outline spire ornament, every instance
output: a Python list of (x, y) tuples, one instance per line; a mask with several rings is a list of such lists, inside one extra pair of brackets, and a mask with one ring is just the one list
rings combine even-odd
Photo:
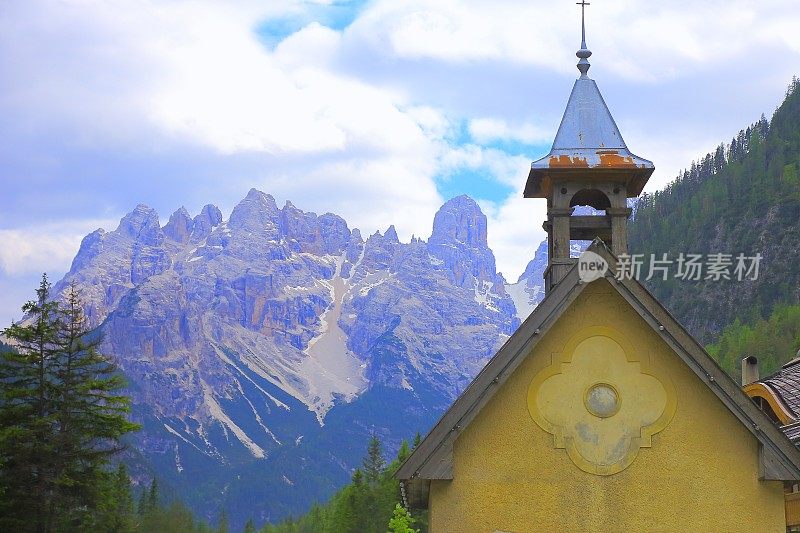
[(580, 0), (582, 1), (575, 4), (581, 6), (582, 30), (582, 34), (581, 49), (575, 54), (579, 59), (577, 66), (578, 69), (581, 73), (582, 78), (588, 77), (587, 73), (590, 67), (588, 59), (593, 53), (587, 48), (585, 33), (585, 7), (592, 4), (584, 0)]

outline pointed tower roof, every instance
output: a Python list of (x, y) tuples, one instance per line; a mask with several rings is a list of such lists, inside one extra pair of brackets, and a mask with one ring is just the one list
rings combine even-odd
[(549, 178), (559, 174), (573, 174), (577, 171), (596, 170), (603, 174), (618, 176), (627, 182), (628, 197), (634, 197), (639, 195), (654, 169), (653, 163), (630, 152), (594, 80), (588, 77), (589, 64), (588, 59), (593, 53), (585, 46), (585, 24), (582, 23), (582, 39), (581, 48), (576, 54), (579, 59), (577, 67), (581, 73), (574, 85), (552, 147), (548, 155), (532, 163), (523, 196), (538, 198), (547, 197), (551, 184)]

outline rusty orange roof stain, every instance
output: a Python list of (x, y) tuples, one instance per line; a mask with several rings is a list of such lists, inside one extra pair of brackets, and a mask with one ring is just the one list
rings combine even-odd
[(640, 167), (632, 156), (621, 156), (617, 150), (600, 150), (596, 152), (598, 159), (592, 158), (592, 163), (590, 164), (589, 157), (581, 157), (577, 155), (572, 156), (563, 154), (559, 155), (551, 155), (548, 160), (548, 168), (555, 168), (635, 168)]
[(615, 152), (613, 153), (608, 153), (604, 151), (599, 151), (598, 154), (600, 158), (600, 167), (636, 167), (636, 163), (634, 162), (633, 157), (628, 156), (624, 157)]
[(557, 156), (551, 156), (549, 161), (549, 165), (551, 168), (556, 167), (581, 167), (588, 168), (589, 166), (588, 162), (586, 158), (575, 157), (571, 157), (567, 155), (561, 155)]

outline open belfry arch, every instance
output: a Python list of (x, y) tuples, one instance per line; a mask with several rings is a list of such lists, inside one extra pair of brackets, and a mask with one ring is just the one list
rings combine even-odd
[[(655, 166), (629, 151), (594, 81), (588, 78), (588, 56), (584, 30), (578, 65), (579, 73), (550, 154), (532, 164), (524, 196), (547, 199), (550, 260), (545, 276), (546, 297), (464, 391), (397, 472), (406, 505), (429, 510), (431, 532), (636, 531), (785, 531), (783, 481), (800, 480), (800, 452), (654, 297), (635, 279), (615, 277), (619, 255), (627, 253), (628, 198), (638, 197)], [(569, 256), (570, 240), (594, 240), (588, 249), (608, 265), (605, 275), (589, 283), (581, 280), (576, 259)], [(575, 205), (590, 205), (604, 214), (590, 217), (571, 216)]]

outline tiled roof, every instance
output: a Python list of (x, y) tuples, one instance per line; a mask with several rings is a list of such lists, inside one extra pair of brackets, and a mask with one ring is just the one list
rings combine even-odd
[(781, 429), (784, 433), (791, 441), (797, 445), (800, 441), (800, 422), (795, 422), (781, 427)]
[(786, 364), (776, 373), (760, 381), (776, 393), (795, 418), (800, 418), (800, 359), (796, 359)]

